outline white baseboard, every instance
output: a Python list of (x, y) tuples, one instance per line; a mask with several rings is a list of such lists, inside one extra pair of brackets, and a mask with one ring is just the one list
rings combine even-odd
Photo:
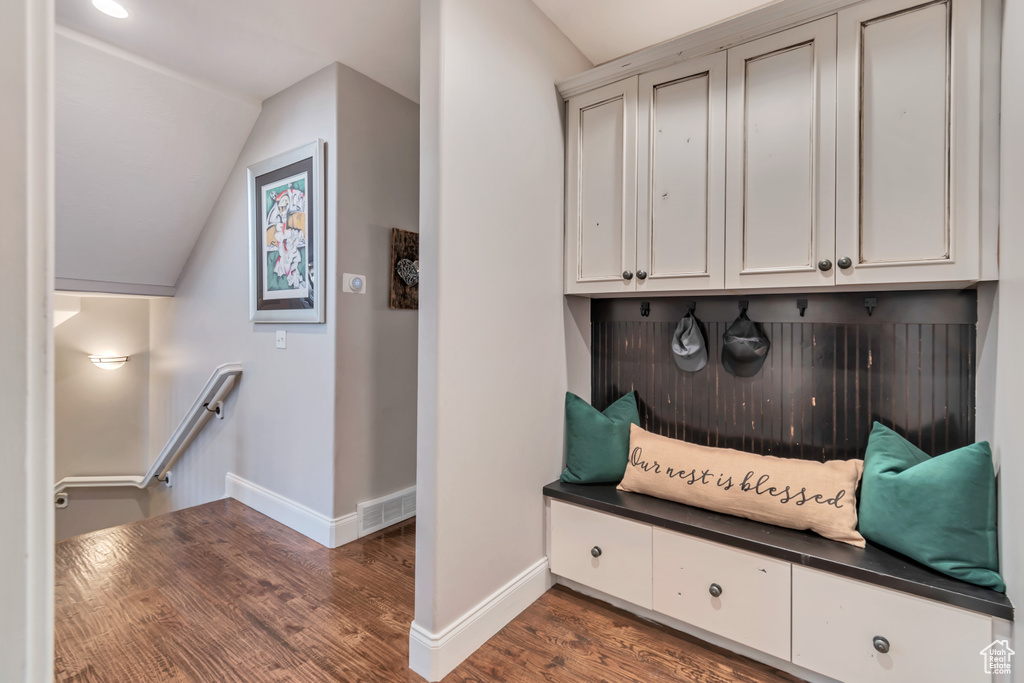
[(439, 681), (549, 589), (553, 584), (552, 576), (548, 570), (548, 559), (544, 557), (442, 631), (434, 635), (413, 621), (410, 631), (410, 668), (428, 681)]
[(229, 472), (226, 476), (226, 496), (233, 498), (323, 545), (329, 548), (334, 548), (356, 540), (358, 536), (357, 514), (353, 513), (337, 518), (330, 518), (307, 507)]

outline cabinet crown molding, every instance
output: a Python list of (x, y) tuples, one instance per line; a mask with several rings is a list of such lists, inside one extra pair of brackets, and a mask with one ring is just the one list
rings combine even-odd
[(855, 4), (861, 0), (780, 0), (762, 8), (737, 16), (605, 63), (580, 74), (555, 82), (559, 92), (565, 101), (573, 96), (628, 77), (721, 50), (832, 14), (845, 7)]

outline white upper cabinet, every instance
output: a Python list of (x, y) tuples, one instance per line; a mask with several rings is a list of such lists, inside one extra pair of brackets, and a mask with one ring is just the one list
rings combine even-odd
[(612, 84), (569, 99), (568, 107), (566, 270), (566, 292), (576, 294), (717, 289), (724, 287), (726, 54), (717, 53)]
[(730, 288), (832, 285), (835, 230), (835, 136), (836, 20), (832, 16), (728, 50), (729, 78), (726, 285)]
[(838, 16), (839, 72), (837, 255), (841, 261), (836, 284), (870, 284), (977, 280), (980, 272), (980, 124), (981, 100), (979, 67), (981, 12), (977, 0), (952, 0), (922, 3), (918, 0), (870, 0), (841, 11)]
[[(790, 28), (771, 12), (777, 32), (762, 31), (752, 17), (730, 36), (711, 29), (652, 49), (645, 72), (643, 51), (617, 66), (637, 75), (573, 95), (567, 102), (566, 294), (606, 294), (846, 287), (864, 289), (927, 285), (957, 287), (997, 276), (999, 0), (864, 0), (819, 19), (810, 0), (799, 5), (807, 22)], [(688, 52), (698, 55), (670, 65), (653, 68)], [(736, 45), (729, 40), (752, 34), (766, 36)], [(606, 65), (593, 70), (595, 79), (611, 73)], [(577, 76), (572, 92), (584, 89)]]
[(566, 241), (565, 245), (566, 293), (611, 293), (634, 290), (636, 235), (636, 114), (637, 80), (632, 78), (572, 98), (568, 103), (567, 142)]
[(657, 291), (721, 289), (724, 285), (726, 54), (721, 52), (639, 76), (638, 104), (638, 178), (637, 291)]

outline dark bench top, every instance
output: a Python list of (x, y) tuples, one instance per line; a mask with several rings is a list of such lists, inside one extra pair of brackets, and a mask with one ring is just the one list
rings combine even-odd
[(934, 571), (896, 553), (870, 543), (863, 549), (821, 537), (810, 532), (793, 530), (714, 512), (640, 494), (619, 491), (612, 485), (576, 485), (555, 481), (543, 488), (544, 496), (753, 552), (838, 575), (1013, 621), (1013, 606), (1004, 594), (955, 579)]

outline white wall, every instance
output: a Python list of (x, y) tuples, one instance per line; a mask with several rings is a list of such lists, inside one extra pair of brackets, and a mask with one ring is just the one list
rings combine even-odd
[[(148, 470), (156, 453), (149, 450), (149, 299), (110, 297), (80, 297), (80, 312), (54, 329), (55, 397), (55, 480), (70, 476), (111, 475), (139, 475)], [(93, 490), (81, 489), (70, 492), (70, 506), (55, 511), (57, 540), (99, 529), (143, 519), (149, 514), (149, 495), (137, 489), (111, 488)], [(88, 359), (89, 354), (129, 355), (131, 360), (119, 369), (106, 370), (95, 367)]]
[[(155, 302), (152, 308), (151, 448), (160, 449), (216, 366), (238, 360), (244, 367), (241, 381), (226, 403), (226, 419), (211, 421), (174, 468), (176, 479), (171, 489), (153, 488), (153, 511), (178, 509), (223, 497), (225, 476), (229, 471), (330, 517), (332, 512), (334, 386), (336, 317), (328, 314), (326, 324), (256, 324), (249, 322), (246, 169), (249, 165), (322, 137), (331, 151), (337, 141), (337, 65), (331, 65), (267, 100), (180, 277), (174, 299)], [(336, 240), (337, 208), (337, 154), (327, 153), (326, 218), (328, 245)], [(288, 349), (275, 350), (275, 329), (287, 330)], [(327, 271), (336, 272), (335, 250), (327, 248)], [(326, 293), (328, 304), (333, 301), (334, 291)]]
[[(1019, 608), (1024, 607), (1024, 493), (1024, 453), (1019, 445), (1024, 442), (1024, 427), (1021, 420), (1022, 406), (1021, 388), (1024, 384), (1024, 359), (1020, 355), (1021, 341), (1024, 337), (1024, 318), (1020, 311), (1020, 302), (1024, 300), (1024, 194), (1020, 189), (1024, 181), (1024, 43), (1019, 39), (1024, 33), (1024, 0), (1005, 0), (1002, 48), (1001, 135), (1000, 280), (995, 304), (997, 317), (997, 371), (995, 382), (995, 412), (993, 442), (996, 458), (999, 463), (1001, 568), (1010, 600)], [(1024, 681), (1024, 656), (1018, 654), (1014, 666), (1013, 681)], [(1014, 651), (1024, 654), (1024, 630), (1018, 626), (1015, 630)]]
[[(409, 487), (415, 483), (416, 357), (416, 312), (388, 310), (391, 227), (416, 230), (418, 207), (418, 105), (346, 66), (334, 63), (264, 102), (263, 109), (182, 274), (173, 299), (152, 302), (151, 419), (150, 449), (158, 451), (216, 365), (237, 359), (244, 367), (241, 383), (226, 403), (226, 419), (210, 422), (174, 468), (174, 487), (153, 489), (153, 513), (206, 502), (223, 496), (225, 474), (230, 472), (331, 519), (355, 512), (357, 503)], [(320, 137), (326, 141), (326, 265), (333, 287), (326, 293), (326, 324), (252, 324), (248, 320), (247, 166)], [(341, 294), (341, 272), (365, 274), (368, 283), (366, 295)], [(275, 349), (274, 331), (287, 330), (287, 350)]]
[(418, 229), (419, 105), (346, 66), (338, 67), (338, 215), (337, 254), (338, 270), (367, 276), (366, 295), (338, 294), (335, 298), (336, 334), (335, 435), (335, 516), (354, 512), (358, 503), (414, 486), (416, 466), (416, 405), (417, 311), (389, 309), (392, 227), (413, 231)]
[[(470, 610), (545, 557), (542, 486), (558, 476), (563, 443), (563, 401), (568, 382), (567, 346), (585, 349), (585, 343), (565, 336), (587, 334), (569, 319), (562, 291), (563, 106), (553, 82), (592, 66), (529, 0), (424, 0), (421, 6), (421, 279), (416, 614), (412, 635), (440, 647), (440, 637)], [(410, 661), (416, 671), (434, 680), (454, 663), (437, 652), (417, 654), (415, 641)], [(476, 624), (470, 651), (515, 613), (483, 626)]]
[(50, 493), (53, 479), (52, 406), (52, 337), (50, 321), (53, 271), (52, 94), (52, 3), (35, 0), (3, 0), (0, 27), (0, 129), (0, 183), (6, 199), (0, 234), (4, 247), (0, 262), (0, 320), (3, 351), (0, 355), (0, 432), (4, 439), (0, 454), (0, 608), (0, 681), (33, 683), (52, 679), (53, 625), (53, 505)]
[[(148, 452), (149, 348), (149, 300), (131, 298), (81, 297), (81, 312), (54, 329), (55, 389), (55, 477), (121, 474), (141, 474), (147, 470), (154, 454)], [(121, 368), (110, 370), (96, 368), (87, 357), (92, 354), (128, 355), (131, 359)]]

